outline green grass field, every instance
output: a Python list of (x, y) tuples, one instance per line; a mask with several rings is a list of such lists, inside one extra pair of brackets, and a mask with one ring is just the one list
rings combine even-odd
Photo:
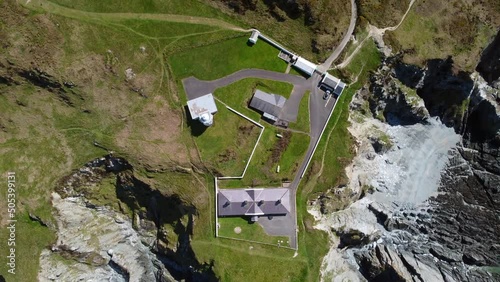
[(218, 112), (214, 117), (214, 124), (200, 135), (194, 137), (202, 158), (206, 164), (210, 164), (214, 169), (224, 176), (238, 176), (242, 174), (248, 160), (256, 142), (261, 130), (258, 126), (228, 110), (222, 103), (216, 102), (218, 108)]
[[(277, 145), (278, 139), (275, 134), (283, 134), (283, 130), (277, 129), (262, 121), (259, 113), (248, 108), (248, 103), (256, 89), (289, 97), (293, 87), (291, 84), (275, 81), (247, 78), (216, 90), (214, 95), (224, 103), (252, 119), (262, 124), (266, 127), (243, 180), (226, 181), (220, 182), (223, 187), (247, 187), (256, 185), (261, 186), (279, 186), (282, 180), (292, 180), (309, 143), (309, 136), (301, 133), (292, 133), (289, 145), (281, 154), (279, 162), (270, 162), (271, 150)], [(225, 152), (229, 148), (235, 147), (239, 134), (237, 130), (226, 131), (226, 129), (235, 128), (231, 121), (236, 115), (231, 113), (234, 117), (227, 120), (228, 115), (216, 115), (214, 128), (209, 128), (202, 134), (195, 139), (205, 161), (218, 168), (222, 165), (213, 157)], [(309, 121), (308, 110), (308, 96), (306, 95), (301, 104), (298, 121), (298, 129), (307, 130)], [(245, 164), (239, 158), (237, 166), (233, 163), (227, 166), (234, 170), (230, 176), (240, 175), (240, 167)], [(250, 152), (253, 148), (253, 143), (247, 141), (244, 146), (236, 146), (244, 152)], [(276, 173), (277, 164), (281, 166), (280, 173)], [(219, 104), (219, 109), (224, 106)]]
[(229, 106), (245, 115), (258, 123), (261, 118), (261, 114), (256, 111), (249, 108), (248, 105), (256, 89), (258, 89), (270, 93), (281, 95), (287, 98), (289, 97), (293, 88), (293, 84), (275, 81), (250, 78), (246, 78), (224, 87), (217, 89), (214, 93), (215, 96)]
[(307, 133), (311, 132), (310, 131), (309, 104), (309, 97), (310, 93), (308, 90), (304, 95), (300, 103), (299, 108), (299, 112), (297, 117), (297, 121), (295, 123), (291, 123), (289, 124), (289, 128)]
[[(279, 51), (270, 45), (264, 42), (260, 42), (252, 46), (248, 46), (247, 42), (249, 34), (244, 34), (243, 36), (223, 41), (216, 44), (209, 45), (179, 53), (168, 58), (168, 61), (171, 65), (176, 77), (180, 79), (191, 76), (204, 80), (211, 80), (220, 78), (242, 69), (249, 68), (257, 68), (281, 72), (286, 70), (286, 63), (277, 57)], [(212, 56), (207, 54), (221, 54), (221, 56)]]

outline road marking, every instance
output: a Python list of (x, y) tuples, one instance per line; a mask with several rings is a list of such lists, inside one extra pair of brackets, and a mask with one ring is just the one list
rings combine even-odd
[(329, 95), (329, 96), (325, 104), (325, 108), (326, 108), (332, 96), (333, 95)]

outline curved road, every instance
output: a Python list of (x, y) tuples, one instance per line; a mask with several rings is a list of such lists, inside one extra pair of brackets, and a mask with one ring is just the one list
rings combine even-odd
[(348, 29), (341, 42), (336, 48), (326, 61), (322, 64), (318, 66), (318, 71), (319, 69), (322, 73), (328, 70), (343, 50), (349, 41), (354, 31), (355, 25), (356, 25), (357, 13), (357, 7), (355, 1), (356, 0), (351, 0), (351, 9), (352, 13), (351, 14), (350, 23)]

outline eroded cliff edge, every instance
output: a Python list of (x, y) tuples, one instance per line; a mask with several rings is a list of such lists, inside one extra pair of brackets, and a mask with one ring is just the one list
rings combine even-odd
[[(332, 187), (331, 192), (323, 194), (310, 210), (319, 221), (317, 227), (332, 234), (333, 246), (323, 262), (322, 278), (380, 281), (498, 281), (500, 237), (500, 149), (500, 115), (497, 64), (498, 48), (488, 47), (484, 52), (477, 71), (471, 74), (455, 69), (452, 58), (430, 60), (424, 69), (401, 63), (398, 57), (387, 58), (370, 80), (370, 84), (357, 93), (351, 104), (351, 132), (357, 140), (357, 156), (347, 170), (350, 180), (348, 187)], [(328, 200), (344, 189), (350, 189), (352, 203), (348, 208), (338, 211), (329, 209)], [(500, 34), (490, 46), (498, 45)]]

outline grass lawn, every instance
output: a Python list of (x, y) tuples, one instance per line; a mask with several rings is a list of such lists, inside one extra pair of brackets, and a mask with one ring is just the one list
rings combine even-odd
[(171, 66), (176, 78), (180, 79), (191, 76), (194, 76), (199, 79), (208, 80), (212, 80), (223, 77), (241, 69), (250, 68), (257, 68), (281, 72), (286, 70), (286, 63), (277, 57), (279, 51), (270, 45), (264, 42), (260, 42), (252, 46), (248, 46), (247, 42), (249, 34), (243, 34), (245, 35), (195, 49), (191, 49), (175, 54), (168, 58), (168, 61)]
[[(249, 223), (248, 219), (240, 217), (225, 217), (217, 219), (220, 226), (219, 231), (219, 236), (253, 241), (277, 245), (279, 241), (283, 241), (285, 243), (281, 243), (281, 246), (289, 247), (289, 238), (284, 236), (272, 236), (267, 234), (262, 226), (257, 223)], [(239, 228), (241, 233), (236, 233), (235, 228)]]
[(292, 133), (289, 145), (286, 149), (282, 154), (278, 163), (274, 167), (280, 164), (280, 171), (278, 175), (281, 179), (286, 180), (292, 181), (294, 178), (299, 166), (302, 162), (308, 147), (310, 139), (309, 135), (298, 133)]
[(372, 38), (366, 40), (364, 44), (356, 55), (351, 61), (344, 69), (347, 73), (352, 81), (357, 77), (362, 80), (366, 79), (367, 75), (370, 70), (374, 70), (380, 63), (380, 55), (374, 42)]
[(302, 131), (308, 133), (310, 132), (310, 124), (309, 103), (309, 99), (310, 91), (307, 91), (304, 95), (300, 103), (299, 108), (298, 117), (297, 115), (297, 120), (295, 123), (291, 123), (289, 124), (289, 128), (296, 130)]
[(239, 176), (242, 174), (247, 162), (254, 147), (261, 130), (258, 126), (230, 111), (220, 102), (216, 101), (218, 111), (214, 118), (214, 124), (198, 136), (194, 136), (198, 148), (205, 163), (209, 163), (214, 169), (224, 176)]
[[(292, 181), (295, 173), (303, 158), (309, 143), (309, 136), (301, 133), (291, 133), (290, 141), (285, 150), (279, 150), (279, 156), (276, 161), (273, 161), (273, 149), (279, 147), (279, 138), (276, 137), (276, 134), (284, 135), (284, 131), (280, 129), (269, 126), (264, 131), (259, 144), (256, 149), (254, 155), (243, 179), (239, 180), (226, 180), (218, 182), (221, 188), (234, 188), (257, 187), (280, 187), (283, 181)], [(276, 170), (278, 163), (280, 166), (280, 171), (278, 174)]]
[(307, 278), (310, 273), (308, 262), (304, 257), (297, 257), (293, 258), (294, 254), (293, 250), (263, 245), (220, 238), (208, 240), (200, 240), (191, 242), (193, 249), (196, 253), (199, 260), (209, 263), (214, 261), (214, 270), (222, 281), (263, 281), (314, 281)]
[[(266, 127), (245, 176), (242, 180), (228, 180), (220, 182), (222, 186), (227, 187), (269, 186), (269, 185), (278, 186), (281, 184), (281, 180), (285, 179), (289, 180), (293, 179), (296, 169), (300, 163), (309, 143), (309, 138), (306, 134), (292, 133), (290, 141), (286, 149), (281, 152), (281, 156), (279, 162), (272, 162), (270, 158), (274, 147), (278, 144), (278, 139), (275, 134), (283, 134), (283, 130), (274, 127), (264, 122), (260, 122)], [(258, 89), (270, 93), (278, 94), (288, 98), (294, 86), (288, 83), (259, 79), (247, 78), (234, 83), (225, 87), (217, 89), (214, 94), (219, 99), (233, 108), (254, 120), (259, 121), (261, 117), (259, 113), (248, 108), (247, 106), (255, 90)], [(305, 126), (305, 115), (307, 118), (307, 124), (309, 120), (307, 107), (308, 107), (308, 97), (309, 96), (305, 95), (301, 104), (298, 121), (301, 125), (303, 130)], [(280, 173), (276, 173), (276, 168), (278, 164), (281, 166)], [(222, 147), (218, 150), (224, 151), (226, 147)], [(222, 117), (215, 116), (216, 121)], [(214, 144), (213, 147), (219, 146)]]

